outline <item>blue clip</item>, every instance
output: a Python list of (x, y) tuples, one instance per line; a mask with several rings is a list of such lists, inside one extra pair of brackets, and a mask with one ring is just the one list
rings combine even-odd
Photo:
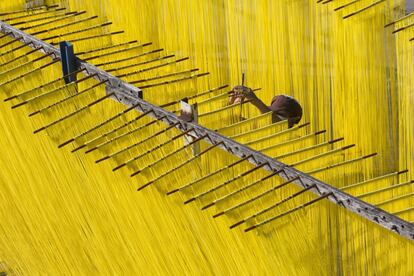
[(74, 53), (73, 45), (68, 42), (64, 41), (59, 43), (60, 49), (61, 54), (62, 68), (64, 79), (66, 84), (76, 81), (77, 77), (76, 74), (71, 74), (74, 72), (78, 69), (78, 64), (77, 59)]

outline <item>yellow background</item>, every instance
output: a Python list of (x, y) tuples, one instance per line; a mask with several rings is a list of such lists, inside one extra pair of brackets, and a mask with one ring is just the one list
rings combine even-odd
[[(183, 201), (203, 190), (198, 188), (168, 197), (163, 193), (236, 159), (217, 149), (197, 161), (166, 177), (155, 186), (136, 193), (137, 187), (158, 175), (157, 167), (138, 178), (131, 179), (127, 170), (112, 173), (115, 162), (93, 163), (103, 152), (86, 155), (81, 152), (73, 154), (66, 148), (57, 150), (57, 144), (99, 122), (98, 118), (115, 114), (124, 108), (108, 99), (96, 107), (41, 134), (33, 135), (33, 130), (91, 101), (92, 96), (84, 96), (38, 118), (27, 118), (27, 112), (37, 108), (37, 104), (11, 111), (8, 103), (2, 103), (1, 114), (0, 157), (0, 261), (18, 275), (192, 274), (293, 275), (413, 275), (413, 243), (326, 201), (291, 215), (256, 232), (245, 233), (240, 229), (228, 230), (230, 224), (267, 206), (269, 201), (280, 199), (298, 190), (293, 186), (271, 195), (247, 208), (213, 220), (210, 216), (235, 201), (226, 202), (215, 210), (199, 211), (208, 200), (184, 206)], [(157, 75), (196, 67), (211, 74), (201, 79), (144, 90), (144, 98), (153, 103), (160, 104), (224, 84), (234, 85), (240, 83), (242, 73), (246, 73), (246, 86), (263, 88), (258, 96), (268, 103), (275, 94), (283, 93), (296, 97), (304, 108), (303, 122), (311, 122), (308, 132), (326, 129), (325, 139), (344, 137), (346, 144), (357, 143), (356, 149), (321, 159), (297, 168), (307, 171), (368, 153), (379, 152), (378, 157), (314, 175), (330, 184), (340, 187), (394, 171), (414, 168), (412, 149), (413, 131), (413, 43), (408, 40), (414, 36), (413, 28), (394, 34), (383, 25), (402, 15), (403, 1), (387, 1), (348, 19), (341, 18), (373, 2), (363, 0), (338, 12), (332, 10), (347, 0), (318, 5), (315, 1), (284, 0), (276, 1), (192, 1), (130, 0), (74, 1), (61, 3), (71, 10), (85, 10), (115, 23), (109, 30), (126, 30), (124, 35), (113, 37), (114, 43), (136, 39), (140, 42), (153, 42), (153, 48), (161, 47), (179, 57), (189, 56), (190, 60), (183, 64), (158, 70)], [(1, 89), (1, 98), (24, 91), (60, 76), (59, 64)], [(231, 123), (239, 114), (239, 108), (219, 115), (202, 117), (200, 123), (214, 129)], [(408, 180), (410, 173), (352, 190), (351, 194), (358, 194)], [(251, 167), (245, 164), (204, 183), (205, 187), (214, 186)], [(409, 186), (365, 199), (373, 203), (413, 191)], [(274, 156), (323, 141), (319, 138), (265, 153)], [(394, 212), (414, 205), (414, 198), (408, 198), (383, 207), (388, 211)], [(226, 105), (226, 97), (221, 100), (199, 105), (200, 114)], [(239, 197), (245, 199), (282, 180), (272, 178), (255, 191), (249, 191)], [(75, 49), (92, 49), (111, 40), (75, 43)], [(24, 1), (1, 2), (1, 11), (20, 9)], [(163, 166), (170, 167), (188, 157), (188, 151), (167, 161)], [(248, 135), (239, 141), (244, 142), (272, 133), (273, 129)], [(106, 154), (131, 143), (127, 138), (110, 148), (102, 149)], [(242, 116), (249, 117), (259, 115), (255, 108), (245, 105)], [(285, 160), (291, 163), (322, 151), (316, 150)], [(307, 195), (279, 210), (286, 210), (314, 197)], [(154, 156), (143, 159), (147, 164), (172, 150), (168, 147)], [(267, 124), (269, 117), (247, 125), (243, 130)], [(167, 134), (148, 143), (148, 148), (168, 139), (173, 134)], [(278, 138), (268, 142), (256, 144), (252, 148), (260, 149), (284, 139)], [(414, 213), (407, 212), (401, 217), (413, 222)], [(260, 171), (246, 180), (256, 179), (267, 174)], [(149, 129), (150, 133), (161, 129), (162, 125), (158, 123)], [(411, 23), (414, 18), (407, 18), (395, 27)], [(127, 168), (131, 172), (140, 167), (139, 163)], [(138, 141), (145, 135), (140, 133), (133, 138)], [(12, 77), (2, 75), (1, 83)], [(126, 154), (134, 157), (139, 149)], [(149, 77), (155, 73), (145, 73), (141, 77)], [(223, 134), (232, 135), (233, 128)], [(299, 133), (289, 133), (293, 139)]]

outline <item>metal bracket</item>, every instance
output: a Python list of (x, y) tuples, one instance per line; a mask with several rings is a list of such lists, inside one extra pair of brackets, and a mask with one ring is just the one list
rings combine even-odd
[[(180, 100), (181, 110), (180, 118), (188, 122), (192, 122), (198, 124), (198, 111), (197, 104), (193, 104), (193, 105), (189, 104), (187, 98)], [(200, 145), (199, 143), (195, 143), (192, 147), (192, 151), (194, 156), (198, 155), (200, 152)], [(185, 145), (192, 142), (195, 138), (194, 137), (189, 135), (185, 135), (184, 137)]]
[(64, 41), (59, 43), (60, 51), (61, 55), (62, 69), (64, 78), (66, 84), (73, 82), (77, 80), (77, 75), (72, 73), (78, 70), (78, 64), (77, 59), (74, 53), (74, 48), (72, 44), (66, 41)]

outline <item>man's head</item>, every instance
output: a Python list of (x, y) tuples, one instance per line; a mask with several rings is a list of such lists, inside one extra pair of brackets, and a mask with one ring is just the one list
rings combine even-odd
[(273, 97), (270, 108), (280, 119), (285, 120), (287, 119), (288, 121), (289, 128), (296, 124), (301, 120), (302, 116), (302, 108), (298, 101), (291, 96), (283, 95), (278, 95)]

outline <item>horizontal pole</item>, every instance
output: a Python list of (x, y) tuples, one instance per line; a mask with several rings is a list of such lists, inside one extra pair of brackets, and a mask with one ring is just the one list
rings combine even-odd
[(183, 167), (193, 161), (199, 158), (203, 155), (207, 153), (222, 143), (220, 141), (219, 143), (211, 146), (205, 149), (196, 155), (185, 161), (180, 163), (180, 164), (165, 172), (141, 186), (140, 185), (139, 190), (144, 188), (158, 181), (169, 174)]
[(162, 143), (155, 146), (156, 147), (151, 148), (144, 152), (118, 165), (114, 168), (113, 167), (113, 171), (116, 171), (125, 166), (133, 162), (138, 160), (146, 155), (151, 153), (163, 147), (179, 138), (184, 136), (190, 133), (194, 129), (189, 129), (189, 130), (182, 132), (179, 134)]
[(43, 112), (49, 109), (57, 106), (71, 99), (75, 98), (88, 92), (92, 91), (98, 87), (105, 84), (108, 81), (104, 80), (87, 88), (76, 93), (68, 96), (49, 105), (30, 113), (29, 116), (30, 117)]
[(414, 182), (414, 180), (413, 180), (394, 185), (379, 189), (365, 193), (356, 195), (356, 197), (361, 198), (373, 195), (379, 193), (395, 189), (406, 186), (412, 185)]
[(62, 24), (60, 25), (55, 25), (51, 28), (49, 28), (34, 32), (35, 33), (29, 33), (32, 35), (37, 35), (50, 32), (53, 31), (64, 28), (72, 27), (75, 25), (82, 23), (98, 18), (98, 16), (92, 16), (90, 17), (89, 17), (71, 22)]
[(384, 24), (384, 28), (386, 28), (395, 24), (407, 18), (412, 16), (413, 14), (414, 16), (414, 12), (412, 12), (408, 14), (389, 23), (385, 25)]
[(40, 128), (35, 130), (34, 133), (35, 134), (47, 129), (69, 118), (74, 116), (80, 112), (89, 108), (112, 96), (116, 93), (111, 93), (101, 97), (94, 101), (89, 103), (86, 105), (77, 110), (66, 115), (60, 118), (59, 119), (49, 123), (46, 125)]
[(276, 156), (273, 158), (280, 159), (284, 158), (294, 155), (308, 151), (320, 148), (321, 147), (328, 146), (333, 144), (344, 140), (344, 138), (342, 137), (337, 139), (336, 139), (321, 143), (317, 144), (307, 147), (301, 148), (297, 150), (293, 151), (283, 154)]
[(220, 132), (234, 127), (239, 126), (246, 123), (249, 123), (256, 120), (263, 118), (272, 114), (272, 111), (266, 113), (264, 113), (254, 117), (250, 118), (247, 119), (239, 122), (216, 129), (214, 130)]
[(181, 186), (178, 188), (171, 191), (167, 192), (167, 195), (170, 195), (179, 191), (181, 191), (198, 183), (208, 178), (218, 174), (224, 171), (241, 163), (248, 160), (248, 159), (252, 157), (250, 154), (249, 156), (243, 157), (243, 158), (238, 160), (219, 169), (202, 177), (195, 180), (191, 182)]
[(94, 77), (94, 75), (90, 75), (83, 78), (77, 80), (73, 82), (56, 87), (51, 90), (47, 91), (43, 93), (27, 99), (23, 101), (12, 106), (12, 109), (14, 109), (30, 103), (31, 102), (36, 101), (47, 96), (49, 96), (58, 92), (64, 89), (83, 82)]
[(317, 173), (327, 170), (328, 170), (353, 163), (363, 160), (373, 157), (377, 155), (377, 153), (373, 153), (368, 155), (359, 157), (353, 159), (347, 160), (333, 164), (320, 168), (312, 170), (313, 171), (307, 171), (306, 173), (311, 175)]
[(85, 131), (66, 141), (58, 146), (58, 148), (64, 147), (64, 146), (69, 144), (86, 135), (98, 129), (103, 126), (124, 115), (138, 107), (138, 103), (137, 105), (134, 105), (122, 111), (106, 120), (95, 126)]
[(402, 199), (405, 199), (414, 196), (414, 192), (410, 192), (412, 193), (409, 193), (402, 195), (390, 198), (390, 199), (380, 202), (373, 204), (376, 206), (381, 206), (398, 201)]
[[(116, 31), (112, 32), (106, 33), (101, 34), (84, 37), (80, 38), (73, 39), (72, 38), (71, 43), (94, 39), (99, 38), (121, 34), (125, 33), (123, 32), (125, 31)], [(52, 45), (57, 45), (59, 44), (58, 40), (57, 42), (51, 42)]]
[(30, 94), (33, 92), (46, 87), (50, 85), (64, 80), (64, 78), (68, 77), (74, 74), (77, 74), (83, 71), (85, 69), (80, 69), (64, 76), (49, 82), (36, 87), (17, 94), (15, 94), (9, 97), (4, 100), (5, 102), (14, 99)]
[[(157, 120), (151, 120), (150, 122), (146, 123), (145, 124), (114, 137), (109, 140), (102, 143), (84, 152), (87, 154), (99, 149), (120, 139), (124, 137), (132, 134), (151, 126), (158, 122)], [(128, 122), (127, 124), (138, 121), (137, 119), (141, 118), (139, 115), (138, 117)], [(95, 163), (99, 163), (107, 159), (106, 157), (95, 161)], [(165, 116), (160, 118), (161, 121), (165, 119), (167, 117)], [(113, 133), (115, 129), (111, 131)]]
[(145, 138), (144, 139), (137, 142), (119, 150), (108, 154), (108, 155), (105, 156), (96, 161), (96, 163), (99, 163), (105, 160), (116, 157), (118, 155), (127, 151), (144, 143), (160, 135), (165, 133), (170, 130), (176, 127), (179, 123), (177, 121), (176, 123), (169, 125), (165, 128), (158, 131)]
[[(240, 104), (234, 103), (235, 104), (228, 105), (221, 108), (204, 113), (199, 114), (198, 117), (199, 118), (212, 115), (226, 110), (231, 109), (238, 107), (240, 108)], [(253, 100), (247, 100), (249, 101), (245, 101), (245, 103), (251, 102)]]
[(309, 206), (320, 201), (321, 200), (330, 196), (333, 196), (333, 193), (331, 192), (327, 194), (325, 194), (317, 198), (306, 203), (291, 209), (274, 217), (268, 219), (264, 221), (258, 223), (244, 230), (246, 232), (248, 232), (262, 226), (271, 222), (275, 220), (290, 214), (294, 212)]
[(395, 34), (399, 32), (407, 29), (413, 26), (414, 26), (414, 23), (410, 23), (412, 24), (409, 24), (394, 30), (394, 31), (391, 32), (394, 34)]
[(237, 180), (245, 176), (250, 174), (263, 167), (268, 165), (267, 163), (263, 163), (244, 172), (236, 176), (231, 179), (224, 182), (217, 186), (215, 186), (212, 188), (211, 188), (208, 190), (196, 195), (189, 199), (184, 202), (184, 204), (187, 204), (191, 202), (201, 198), (202, 197), (224, 187)]
[[(228, 213), (241, 207), (253, 202), (258, 199), (264, 196), (284, 187), (296, 181), (300, 180), (300, 177), (295, 177), (293, 178), (273, 187), (255, 196), (237, 204), (230, 207), (213, 216), (213, 218), (215, 218)], [(244, 221), (235, 224), (230, 227), (230, 229), (234, 228), (242, 223), (244, 223)], [(280, 170), (276, 172), (278, 176), (284, 170)]]
[(192, 69), (176, 72), (166, 74), (162, 75), (158, 75), (154, 77), (146, 78), (138, 80), (136, 80), (129, 82), (132, 84), (136, 84), (138, 83), (151, 81), (161, 79), (166, 78), (183, 74), (193, 73), (199, 70), (198, 68), (193, 68), (195, 69)]
[[(278, 136), (284, 135), (284, 134), (296, 131), (310, 125), (310, 123), (308, 122), (296, 126), (276, 132), (276, 133), (253, 140), (249, 141), (243, 144), (248, 145), (254, 144), (260, 142), (261, 142), (274, 138)], [(285, 121), (281, 121), (281, 123), (286, 121), (284, 120)], [(256, 131), (258, 131), (257, 129)]]
[[(114, 133), (128, 126), (129, 125), (142, 119), (150, 113), (154, 111), (150, 110), (147, 110), (149, 111), (144, 112), (133, 119), (111, 130), (99, 135), (98, 136), (83, 143), (83, 144), (72, 150), (72, 153), (77, 151), (88, 146), (93, 143), (100, 140), (100, 139), (105, 138)], [(98, 149), (98, 147), (102, 145), (103, 144), (99, 144), (98, 146), (93, 147), (93, 148), (88, 150), (88, 151), (92, 151)], [(139, 104), (136, 105), (139, 106)], [(154, 122), (154, 121), (155, 120), (151, 121)]]
[[(155, 49), (141, 53), (136, 55), (133, 55), (123, 58), (96, 64), (96, 66), (105, 66), (123, 62), (132, 60), (147, 56), (152, 54), (161, 52), (165, 49), (162, 48), (158, 48), (160, 49)], [(130, 64), (123, 66), (118, 66), (115, 68), (106, 70), (109, 72), (110, 70), (114, 71), (118, 71), (123, 69), (132, 67), (140, 65), (147, 64), (153, 62), (158, 61), (161, 59), (165, 59), (170, 58), (176, 56), (174, 55), (168, 55), (170, 56), (162, 57), (158, 57), (154, 59), (150, 60), (143, 61), (138, 63)]]
[(286, 202), (287, 202), (299, 196), (307, 191), (308, 191), (315, 188), (317, 186), (313, 184), (313, 185), (310, 186), (300, 190), (298, 192), (294, 193), (271, 205), (262, 210), (259, 211), (253, 214), (234, 224), (235, 225), (241, 225), (241, 223), (245, 223), (252, 219), (257, 217), (272, 210)]
[[(167, 154), (160, 159), (157, 160), (134, 172), (130, 175), (130, 177), (134, 177), (139, 174), (143, 172), (143, 171), (155, 166), (156, 165), (162, 161), (188, 148), (194, 144), (201, 141), (202, 140), (208, 136), (206, 135), (199, 137), (180, 148), (174, 151)], [(138, 188), (138, 192), (147, 186), (142, 186)]]
[(339, 6), (334, 9), (334, 11), (338, 11), (349, 6), (354, 4), (359, 1), (361, 0), (354, 0), (352, 1), (347, 3)]
[(268, 146), (264, 148), (258, 149), (259, 151), (263, 152), (268, 150), (273, 149), (280, 147), (282, 147), (287, 145), (291, 145), (294, 143), (298, 142), (303, 141), (310, 138), (314, 138), (318, 136), (326, 133), (326, 130), (320, 130), (322, 131), (317, 131), (313, 133), (308, 134), (284, 141), (273, 145)]
[[(43, 21), (47, 19), (55, 18), (59, 17), (63, 15), (67, 15), (67, 13), (56, 13), (56, 14), (48, 16), (37, 18), (15, 22), (8, 22), (12, 25), (16, 27), (21, 25), (25, 25), (31, 23), (41, 21)], [(58, 11), (62, 11), (66, 9), (64, 8), (59, 8), (61, 9), (53, 10), (53, 12)], [(27, 19), (30, 16), (22, 16)], [(13, 21), (17, 19), (19, 18), (14, 18)], [(4, 20), (7, 21), (9, 20)]]
[(339, 188), (342, 190), (345, 190), (368, 184), (369, 183), (375, 182), (381, 180), (391, 177), (400, 175), (408, 172), (408, 170), (402, 170), (404, 171), (400, 171), (394, 172), (376, 177), (360, 182), (345, 186)]
[(86, 50), (79, 52), (75, 53), (76, 56), (79, 56), (87, 54), (95, 53), (100, 51), (104, 51), (110, 49), (112, 49), (118, 47), (129, 45), (139, 42), (136, 40), (132, 40), (134, 41), (125, 42), (114, 44), (112, 44), (98, 48), (95, 48), (90, 50)]
[(356, 11), (346, 15), (346, 16), (343, 17), (343, 19), (346, 19), (350, 17), (358, 14), (369, 9), (370, 8), (371, 8), (379, 4), (384, 2), (386, 0), (379, 0), (375, 2), (374, 2), (371, 4)]
[(85, 61), (88, 61), (100, 58), (107, 56), (123, 53), (137, 49), (152, 45), (152, 42), (148, 42), (146, 43), (139, 44), (128, 48), (111, 51), (103, 54), (100, 54), (93, 56), (82, 59)]

